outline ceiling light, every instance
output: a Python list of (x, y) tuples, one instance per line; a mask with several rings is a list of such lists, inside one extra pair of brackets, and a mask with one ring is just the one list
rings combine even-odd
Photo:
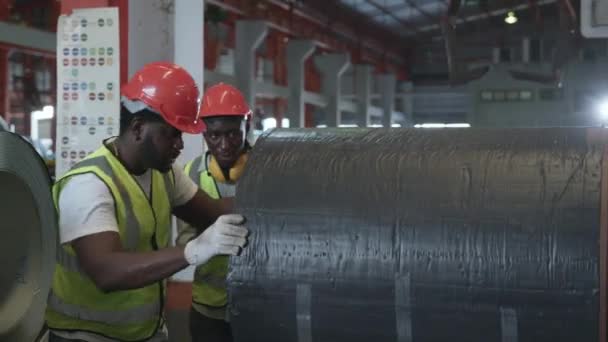
[(507, 24), (513, 24), (517, 23), (518, 19), (513, 11), (510, 11), (504, 19)]

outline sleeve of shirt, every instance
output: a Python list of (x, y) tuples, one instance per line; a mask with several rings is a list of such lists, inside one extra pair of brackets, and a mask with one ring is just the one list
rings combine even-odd
[(72, 177), (68, 180), (60, 194), (58, 206), (59, 208), (59, 237), (62, 244), (68, 243), (78, 238), (85, 236), (108, 231), (119, 231), (115, 213), (115, 203), (110, 191), (104, 182), (93, 174), (80, 174)]
[(173, 197), (171, 201), (172, 207), (177, 207), (182, 205), (186, 203), (192, 199), (198, 190), (198, 186), (186, 175), (184, 171), (181, 167), (174, 163), (173, 170), (175, 178), (175, 188), (173, 193)]

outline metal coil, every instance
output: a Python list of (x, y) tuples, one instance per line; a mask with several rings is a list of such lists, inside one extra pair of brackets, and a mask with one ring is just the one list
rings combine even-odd
[(0, 239), (0, 258), (3, 270), (0, 274), (0, 341), (21, 342), (35, 341), (43, 326), (47, 297), (49, 292), (54, 268), (57, 237), (57, 221), (51, 193), (51, 180), (44, 163), (32, 146), (18, 135), (7, 132), (0, 132), (0, 231), (2, 235)]
[(395, 341), (402, 342), (430, 341), (505, 342), (528, 341), (606, 341), (605, 328), (606, 220), (606, 169), (603, 165), (606, 139), (603, 131), (590, 129), (465, 129), (461, 130), (373, 129), (274, 130), (258, 139), (237, 190), (237, 210), (246, 216), (251, 233), (249, 245), (240, 257), (232, 258), (228, 280), (231, 320), (236, 341), (299, 341)]

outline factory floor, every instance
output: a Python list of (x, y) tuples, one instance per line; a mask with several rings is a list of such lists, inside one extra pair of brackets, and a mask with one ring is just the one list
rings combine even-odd
[(192, 291), (192, 286), (190, 282), (178, 282), (172, 281), (167, 283), (167, 299), (165, 311), (167, 321), (167, 325), (169, 333), (169, 342), (191, 342), (189, 331), (189, 313), (191, 305)]

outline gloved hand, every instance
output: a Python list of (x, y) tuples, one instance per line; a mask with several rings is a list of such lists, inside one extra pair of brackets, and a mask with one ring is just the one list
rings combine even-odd
[(237, 255), (246, 243), (246, 238), (248, 231), (244, 226), (244, 217), (236, 214), (222, 215), (209, 227), (197, 237), (186, 244), (184, 251), (184, 255), (189, 264), (197, 266), (203, 264), (216, 255)]

